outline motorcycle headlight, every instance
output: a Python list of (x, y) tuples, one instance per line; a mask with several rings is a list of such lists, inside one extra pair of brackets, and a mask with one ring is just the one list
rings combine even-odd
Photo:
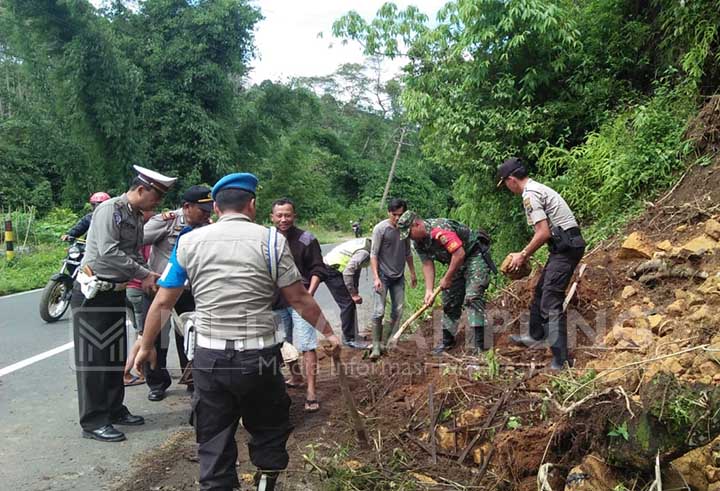
[(81, 254), (81, 252), (79, 248), (75, 246), (71, 246), (73, 247), (69, 248), (68, 253), (69, 258), (75, 260), (80, 258)]

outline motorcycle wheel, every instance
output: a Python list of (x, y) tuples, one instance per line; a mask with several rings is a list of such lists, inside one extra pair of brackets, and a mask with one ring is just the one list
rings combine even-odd
[(58, 321), (64, 315), (70, 304), (70, 296), (69, 287), (67, 283), (60, 280), (50, 280), (43, 290), (39, 307), (39, 312), (42, 319), (46, 322), (50, 323)]

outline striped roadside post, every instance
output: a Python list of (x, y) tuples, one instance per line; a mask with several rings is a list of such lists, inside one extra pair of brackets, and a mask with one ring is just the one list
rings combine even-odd
[(5, 220), (5, 231), (6, 253), (6, 259), (9, 263), (15, 257), (13, 241), (14, 241), (14, 237), (11, 220)]

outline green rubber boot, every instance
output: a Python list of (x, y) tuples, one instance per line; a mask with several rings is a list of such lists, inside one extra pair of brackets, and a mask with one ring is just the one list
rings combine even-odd
[(371, 360), (377, 360), (381, 355), (381, 342), (382, 332), (383, 328), (381, 320), (373, 320), (373, 334), (372, 332), (373, 346), (372, 351), (370, 357)]
[(381, 347), (381, 351), (384, 353), (391, 338), (397, 331), (399, 327), (399, 320), (395, 320), (390, 322), (390, 324), (384, 327), (383, 331), (383, 335)]

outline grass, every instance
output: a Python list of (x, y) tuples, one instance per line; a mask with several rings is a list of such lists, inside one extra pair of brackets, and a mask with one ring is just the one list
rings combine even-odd
[(0, 296), (39, 288), (44, 286), (52, 274), (56, 273), (59, 269), (66, 252), (66, 244), (58, 243), (56, 244), (42, 244), (35, 247), (33, 252), (25, 254), (17, 254), (14, 260), (8, 263), (4, 256), (0, 262)]

